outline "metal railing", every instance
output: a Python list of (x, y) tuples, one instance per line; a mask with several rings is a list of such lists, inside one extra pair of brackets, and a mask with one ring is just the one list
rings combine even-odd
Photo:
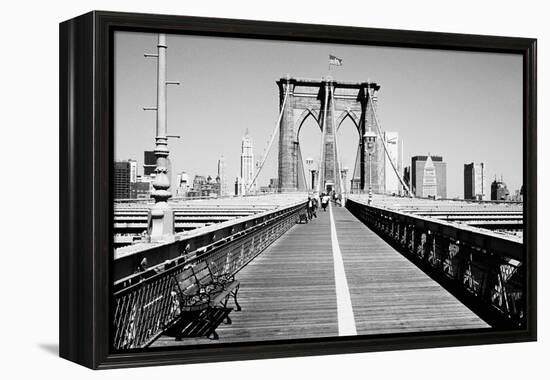
[[(118, 276), (114, 284), (113, 346), (115, 350), (142, 348), (150, 345), (179, 319), (182, 313), (178, 296), (178, 284), (190, 277), (189, 269), (204, 260), (216, 276), (224, 275), (233, 276), (297, 222), (300, 214), (305, 212), (306, 203), (300, 203), (284, 209), (270, 212), (235, 224), (228, 229), (213, 231), (135, 254), (138, 258), (148, 258), (150, 263), (156, 263), (145, 268), (136, 268), (137, 273), (127, 274), (129, 262), (135, 262), (135, 258), (130, 261), (128, 256), (119, 257), (119, 269), (115, 258), (115, 272)], [(180, 254), (171, 258), (172, 253), (179, 250)], [(157, 263), (160, 255), (164, 261)]]
[(525, 269), (524, 249), (521, 239), (511, 236), (509, 237), (489, 231), (464, 225), (459, 226), (445, 221), (401, 212), (365, 204), (349, 199), (345, 205), (353, 214), (446, 288), (493, 327), (504, 328), (522, 328), (525, 324)]

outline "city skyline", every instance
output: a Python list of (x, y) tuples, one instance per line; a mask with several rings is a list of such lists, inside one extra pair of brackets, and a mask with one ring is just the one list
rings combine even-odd
[[(247, 127), (255, 142), (259, 159), (276, 122), (278, 110), (278, 99), (275, 81), (287, 72), (293, 75), (323, 77), (326, 73), (326, 62), (329, 50), (344, 58), (344, 65), (329, 73), (337, 80), (375, 80), (381, 84), (378, 109), (382, 126), (387, 131), (396, 131), (404, 141), (405, 167), (415, 155), (443, 155), (448, 165), (448, 197), (463, 197), (463, 164), (474, 161), (487, 162), (491, 172), (487, 173), (488, 178), (502, 175), (511, 189), (520, 188), (522, 183), (521, 118), (521, 58), (502, 54), (449, 52), (428, 50), (348, 46), (234, 39), (222, 41), (216, 38), (168, 35), (168, 79), (181, 81), (183, 86), (170, 88), (168, 92), (168, 133), (182, 135), (180, 140), (169, 140), (170, 157), (174, 172), (187, 171), (191, 176), (215, 172), (216, 157), (226, 156), (227, 179), (236, 178), (239, 172), (239, 142)], [(118, 33), (115, 37), (115, 159), (139, 159), (145, 150), (152, 150), (154, 142), (154, 115), (141, 110), (155, 102), (155, 61), (144, 59), (142, 54), (154, 50), (156, 34)], [(357, 133), (347, 126), (349, 120), (343, 123), (340, 152), (355, 158)], [(268, 184), (269, 179), (276, 176), (277, 155), (273, 147), (257, 186)], [(319, 142), (308, 138), (305, 130), (300, 136), (303, 157), (315, 156)], [(360, 64), (369, 61), (369, 69), (365, 70)], [(281, 59), (290, 51), (293, 59)], [(408, 56), (406, 63), (398, 59), (404, 54)], [(221, 54), (222, 60), (211, 59), (215, 54)], [(499, 147), (492, 146), (497, 135)], [(250, 70), (251, 65), (262, 70)], [(203, 74), (203, 70), (209, 70), (210, 75)]]

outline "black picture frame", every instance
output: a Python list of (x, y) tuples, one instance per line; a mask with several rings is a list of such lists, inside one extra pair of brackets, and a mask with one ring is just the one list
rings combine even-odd
[[(268, 358), (468, 345), (534, 341), (537, 336), (537, 295), (536, 291), (537, 265), (537, 103), (537, 78), (536, 39), (394, 30), (179, 16), (93, 11), (60, 24), (60, 184), (60, 356), (90, 368), (95, 369)], [(524, 210), (524, 247), (526, 254), (527, 291), (526, 306), (528, 311), (526, 328), (520, 330), (506, 331), (475, 331), (418, 333), (395, 336), (365, 336), (203, 346), (113, 354), (110, 350), (110, 288), (112, 199), (110, 187), (113, 156), (112, 110), (113, 72), (113, 32), (118, 30), (264, 39), (336, 43), (345, 44), (521, 54), (523, 58), (523, 156)]]

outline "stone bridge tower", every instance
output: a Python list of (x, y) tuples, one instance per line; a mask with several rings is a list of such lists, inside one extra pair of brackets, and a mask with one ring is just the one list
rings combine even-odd
[[(357, 149), (357, 157), (353, 173), (349, 173), (359, 184), (360, 190), (367, 190), (369, 185), (369, 168), (368, 155), (363, 136), (369, 128), (378, 134), (372, 109), (376, 106), (377, 98), (376, 94), (380, 87), (378, 84), (365, 82), (360, 83), (335, 81), (328, 77), (321, 80), (290, 78), (282, 78), (276, 82), (279, 88), (280, 109), (283, 105), (286, 90), (288, 95), (280, 124), (278, 170), (279, 192), (307, 190), (299, 187), (299, 178), (302, 174), (302, 160), (298, 138), (301, 126), (308, 117), (312, 117), (317, 123), (322, 133), (322, 142), (319, 148), (321, 160), (319, 170), (319, 190), (324, 191), (332, 188), (338, 192), (342, 190), (336, 132), (344, 120), (348, 117), (353, 121), (359, 134), (359, 143)], [(384, 192), (384, 149), (379, 135), (372, 159), (372, 184), (373, 192), (378, 193)]]

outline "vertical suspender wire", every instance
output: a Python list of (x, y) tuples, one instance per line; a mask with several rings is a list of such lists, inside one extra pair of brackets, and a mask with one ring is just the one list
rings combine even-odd
[(249, 191), (255, 183), (265, 163), (268, 156), (278, 130), (281, 122), (282, 116), (284, 112), (287, 99), (289, 91), (288, 90), (288, 82), (285, 88), (285, 94), (282, 106), (278, 118), (277, 123), (276, 123), (270, 139), (266, 153), (263, 158), (253, 179), (246, 190)]
[[(405, 168), (403, 165), (403, 145), (404, 141), (403, 140), (403, 136), (401, 136), (401, 169), (400, 174), (404, 172)], [(398, 193), (401, 194), (401, 191)]]
[[(301, 150), (300, 146), (298, 143), (298, 148), (299, 158), (301, 162), (301, 166), (302, 172), (303, 182), (305, 187), (305, 191), (308, 192), (309, 192), (309, 190), (307, 180), (307, 176), (305, 167)], [(299, 187), (298, 190), (300, 190)]]
[(342, 169), (340, 156), (338, 153), (338, 145), (337, 140), (338, 126), (335, 125), (335, 107), (334, 88), (335, 87), (331, 86), (331, 97), (332, 119), (332, 124), (334, 136), (334, 156), (338, 158), (335, 162), (335, 166), (338, 166), (335, 169), (336, 173), (336, 177), (338, 180), (338, 182), (340, 193), (343, 193), (344, 189), (342, 183), (343, 183), (342, 179), (341, 174)]
[(322, 116), (323, 120), (322, 125), (321, 150), (319, 166), (319, 172), (317, 182), (317, 193), (320, 193), (321, 187), (321, 177), (324, 181), (325, 173), (325, 166), (323, 160), (324, 153), (325, 147), (326, 123), (327, 106), (328, 94), (326, 90), (326, 86), (325, 85), (324, 107)]
[[(382, 142), (386, 154), (391, 164), (394, 171), (398, 177), (398, 178), (410, 197), (412, 197), (411, 191), (402, 178), (399, 173), (389, 153), (384, 137), (382, 134), (374, 104), (371, 104), (373, 115), (375, 120), (375, 124), (378, 135)], [(369, 89), (369, 97), (371, 100), (373, 95)]]

